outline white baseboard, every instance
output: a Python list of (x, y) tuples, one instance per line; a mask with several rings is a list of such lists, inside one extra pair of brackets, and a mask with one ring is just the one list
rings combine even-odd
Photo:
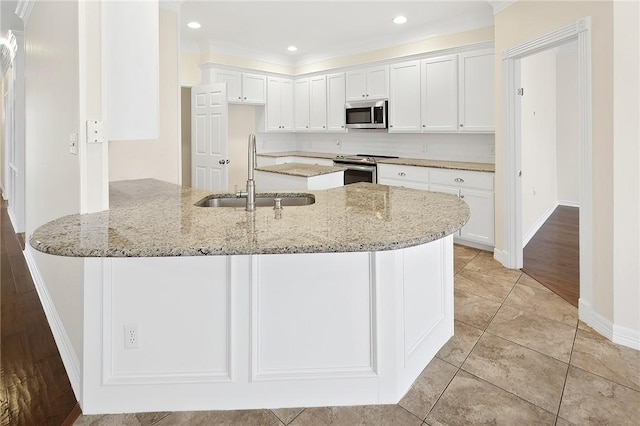
[(493, 252), (494, 254), (494, 259), (502, 264), (503, 266), (508, 267), (509, 259), (509, 257), (508, 253), (504, 250), (499, 250), (501, 249), (494, 248)]
[(81, 394), (81, 368), (79, 360), (73, 348), (70, 340), (66, 332), (42, 277), (39, 271), (29, 245), (27, 245), (23, 253), (33, 280), (56, 344), (60, 354), (71, 385), (75, 395), (76, 400), (80, 400)]
[(554, 211), (557, 207), (557, 204), (556, 204), (543, 214), (523, 237), (523, 241), (522, 245), (523, 249), (533, 237), (549, 218)]
[(635, 330), (614, 324), (609, 321), (594, 311), (590, 303), (586, 302), (581, 298), (579, 301), (579, 315), (580, 319), (600, 334), (613, 342), (633, 349), (640, 350), (640, 330)]
[(561, 200), (559, 200), (558, 203), (559, 206), (575, 207), (578, 208), (580, 207), (580, 203), (575, 201)]

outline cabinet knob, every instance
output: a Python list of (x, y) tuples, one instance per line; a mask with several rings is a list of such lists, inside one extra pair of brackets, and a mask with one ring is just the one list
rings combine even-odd
[(231, 161), (227, 159), (225, 162), (225, 164), (229, 164), (230, 162)]
[(463, 127), (463, 124), (460, 124), (459, 127)]
[(393, 128), (393, 125), (388, 126), (391, 128)]
[(399, 176), (403, 177), (407, 175), (406, 174), (405, 172), (399, 172), (398, 175)]
[(363, 94), (362, 93), (362, 97), (365, 97), (367, 95)]
[(323, 129), (327, 127), (323, 125), (323, 127), (322, 125)]
[(422, 126), (423, 128), (427, 126), (425, 125), (424, 123)]
[(369, 97), (369, 94), (366, 94), (366, 97)]
[(248, 99), (246, 98), (248, 97), (244, 97), (244, 100)]
[(307, 125), (304, 127), (308, 129), (310, 127)]
[(346, 126), (342, 125), (341, 128), (344, 128)]
[(240, 101), (242, 99), (239, 95), (238, 98)]
[(462, 178), (455, 178), (454, 181), (456, 182), (463, 183), (464, 181), (464, 179)]
[(465, 198), (465, 196), (461, 194), (460, 197), (461, 198)]

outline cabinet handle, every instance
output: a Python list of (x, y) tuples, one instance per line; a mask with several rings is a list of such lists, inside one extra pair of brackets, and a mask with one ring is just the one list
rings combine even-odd
[(406, 176), (406, 173), (404, 172), (399, 172), (398, 175), (402, 177)]
[(463, 183), (464, 181), (464, 179), (462, 178), (455, 178), (454, 181), (456, 182)]

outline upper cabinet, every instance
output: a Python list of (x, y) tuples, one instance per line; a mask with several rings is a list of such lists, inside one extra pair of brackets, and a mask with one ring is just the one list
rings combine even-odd
[(293, 82), (291, 79), (272, 77), (268, 77), (267, 92), (268, 97), (267, 108), (267, 120), (266, 127), (267, 131), (286, 132), (290, 132), (294, 131), (294, 111), (293, 106), (294, 102), (293, 93)]
[(420, 132), (420, 110), (421, 106), (420, 85), (420, 60), (405, 62), (391, 65), (390, 70), (389, 127), (388, 129), (390, 133), (397, 132)]
[(458, 55), (450, 55), (444, 57), (421, 60), (421, 127), (423, 132), (456, 132), (458, 128)]
[(222, 69), (207, 68), (202, 70), (202, 76), (203, 84), (216, 83), (226, 83), (227, 87), (227, 97), (229, 103), (239, 103), (259, 105), (265, 105), (267, 94), (266, 84), (267, 80), (266, 76), (262, 75)]
[(367, 68), (346, 72), (346, 101), (352, 101), (372, 99), (387, 99), (389, 96), (389, 66), (378, 66), (376, 67)]
[(310, 130), (316, 132), (325, 132), (327, 127), (327, 95), (326, 76), (324, 75), (311, 77), (309, 80), (309, 86), (310, 90), (309, 94)]
[(459, 54), (459, 131), (464, 132), (495, 132), (494, 117), (494, 53), (492, 48), (479, 51)]
[(295, 132), (309, 132), (310, 128), (310, 99), (309, 78), (302, 78), (294, 80), (294, 128)]
[(326, 78), (327, 90), (327, 131), (332, 132), (346, 132), (345, 119), (345, 74), (343, 73), (328, 74)]

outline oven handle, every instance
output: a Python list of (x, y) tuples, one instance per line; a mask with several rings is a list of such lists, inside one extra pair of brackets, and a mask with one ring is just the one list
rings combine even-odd
[(367, 166), (355, 165), (343, 163), (338, 163), (334, 162), (334, 165), (336, 165), (340, 167), (344, 167), (350, 170), (368, 171), (372, 171), (376, 169), (376, 166)]

